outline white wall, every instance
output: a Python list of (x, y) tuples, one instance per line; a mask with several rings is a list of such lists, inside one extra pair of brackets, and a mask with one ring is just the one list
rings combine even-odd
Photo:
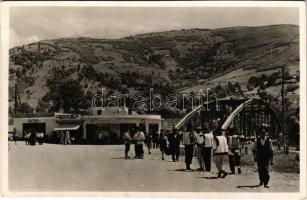
[(54, 117), (40, 117), (36, 118), (13, 118), (14, 122), (13, 126), (16, 130), (17, 137), (22, 137), (23, 135), (23, 124), (26, 123), (45, 123), (46, 125), (46, 133), (47, 135), (51, 134), (52, 131), (57, 125)]

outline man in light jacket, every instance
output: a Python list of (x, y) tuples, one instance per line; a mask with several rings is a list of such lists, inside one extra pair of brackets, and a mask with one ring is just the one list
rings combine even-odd
[(135, 142), (136, 148), (136, 158), (143, 159), (144, 154), (143, 145), (145, 138), (145, 133), (144, 135), (143, 130), (142, 132), (138, 126), (137, 131), (134, 135), (133, 139), (136, 143)]
[(223, 164), (225, 159), (228, 154), (228, 148), (227, 141), (226, 137), (222, 135), (222, 131), (220, 128), (216, 128), (214, 132), (214, 140), (213, 147), (214, 157), (217, 169), (218, 169), (218, 178), (223, 177), (221, 178), (225, 178), (228, 175), (226, 171), (223, 168)]

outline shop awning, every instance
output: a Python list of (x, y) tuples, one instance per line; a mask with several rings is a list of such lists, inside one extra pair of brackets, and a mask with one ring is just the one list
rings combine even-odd
[(59, 126), (53, 129), (54, 131), (69, 130), (78, 130), (80, 126), (80, 124), (60, 124)]

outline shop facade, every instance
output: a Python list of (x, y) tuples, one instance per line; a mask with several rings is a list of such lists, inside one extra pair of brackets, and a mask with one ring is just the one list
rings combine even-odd
[(29, 131), (34, 132), (44, 132), (47, 140), (57, 142), (59, 132), (68, 130), (75, 141), (75, 143), (92, 144), (117, 144), (122, 143), (123, 133), (128, 130), (133, 130), (142, 123), (144, 130), (148, 133), (156, 133), (161, 131), (161, 115), (146, 115), (133, 113), (128, 113), (128, 109), (124, 108), (121, 109), (116, 109), (96, 110), (92, 111), (90, 115), (86, 115), (63, 113), (56, 113), (52, 116), (41, 116), (37, 115), (27, 116), (18, 116), (10, 117), (10, 126), (14, 128), (16, 132), (16, 136), (21, 139), (24, 138), (24, 134)]
[(31, 117), (23, 116), (14, 116), (16, 117), (11, 117), (9, 120), (9, 126), (14, 128), (15, 132), (17, 138), (20, 139), (24, 138), (25, 133), (30, 131), (33, 132), (42, 132), (47, 134), (52, 132), (55, 127), (56, 129), (57, 124), (54, 116), (45, 117), (35, 116), (29, 116)]
[(133, 130), (141, 124), (144, 126), (145, 132), (150, 133), (156, 133), (160, 131), (161, 127), (161, 119), (160, 115), (119, 115), (110, 117), (104, 116), (83, 116), (84, 121), (83, 126), (83, 139), (90, 143), (97, 141), (104, 143), (108, 143), (107, 139), (117, 143), (122, 143), (123, 133), (129, 130)]

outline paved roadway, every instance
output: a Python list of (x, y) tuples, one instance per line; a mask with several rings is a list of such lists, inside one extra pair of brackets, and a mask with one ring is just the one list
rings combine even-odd
[[(125, 160), (123, 157), (123, 145), (106, 146), (94, 145), (75, 145), (67, 146), (51, 144), (38, 145), (34, 146), (27, 146), (20, 141), (17, 145), (10, 143), (9, 160), (9, 190), (15, 191), (115, 191), (170, 192), (248, 192), (297, 192), (299, 189), (299, 175), (285, 173), (283, 174), (271, 172), (271, 180), (269, 189), (261, 187), (249, 187), (258, 184), (257, 173), (253, 172), (253, 169), (247, 168), (243, 168), (241, 175), (230, 175), (223, 179), (216, 179), (216, 169), (214, 166), (211, 173), (205, 172), (184, 172), (184, 157), (180, 157), (180, 162), (172, 162), (170, 157), (166, 157), (165, 161), (161, 160), (160, 153), (156, 148), (150, 156), (146, 152), (144, 160), (136, 159)], [(194, 158), (192, 167), (197, 169), (197, 162)]]

